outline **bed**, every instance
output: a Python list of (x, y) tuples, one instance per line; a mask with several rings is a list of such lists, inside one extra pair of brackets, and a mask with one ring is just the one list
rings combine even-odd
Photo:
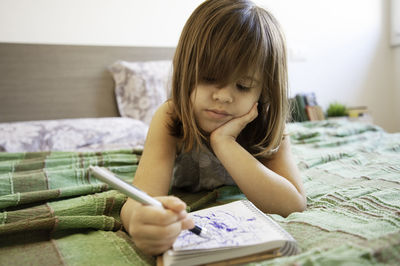
[[(1, 43), (0, 49), (0, 143), (0, 265), (156, 265), (156, 258), (140, 252), (123, 229), (118, 212), (127, 198), (95, 178), (86, 170), (90, 164), (106, 167), (128, 183), (132, 181), (142, 150), (150, 118), (155, 108), (169, 96), (170, 68), (174, 48), (156, 47), (108, 47)], [(288, 123), (287, 127), (296, 161), (301, 171), (307, 194), (307, 210), (301, 213), (294, 213), (285, 218), (278, 215), (270, 215), (297, 240), (301, 251), (298, 255), (252, 263), (259, 265), (398, 265), (400, 258), (400, 133), (390, 134), (376, 125), (339, 120)], [(177, 190), (170, 191), (185, 200), (190, 211), (245, 198), (236, 186), (224, 186), (213, 190), (192, 194)]]

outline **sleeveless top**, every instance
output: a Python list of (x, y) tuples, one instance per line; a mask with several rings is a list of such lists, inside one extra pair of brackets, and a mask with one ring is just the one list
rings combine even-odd
[[(181, 188), (192, 192), (196, 192), (202, 190), (212, 190), (223, 185), (237, 185), (230, 175), (226, 170), (215, 154), (206, 147), (198, 149), (195, 148), (186, 153), (182, 151), (176, 156), (171, 185), (172, 187)], [(279, 149), (280, 145), (266, 154), (269, 156), (275, 154)]]
[(223, 185), (237, 185), (219, 160), (209, 149), (205, 148), (193, 149), (186, 153), (182, 152), (176, 157), (175, 162), (172, 184), (171, 186), (185, 189), (194, 192), (202, 190), (210, 190)]

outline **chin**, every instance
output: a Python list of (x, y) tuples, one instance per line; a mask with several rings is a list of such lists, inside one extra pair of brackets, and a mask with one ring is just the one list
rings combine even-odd
[(212, 133), (210, 132), (214, 132), (212, 131), (216, 129), (205, 128), (201, 128), (201, 130), (205, 135), (209, 135)]
[(222, 124), (213, 126), (209, 125), (204, 127), (201, 127), (202, 131), (205, 133), (209, 135), (210, 134), (215, 130), (221, 126)]
[(203, 133), (210, 134), (218, 128), (222, 126), (223, 125), (229, 121), (213, 121), (205, 120), (207, 121), (203, 121), (199, 123), (198, 122), (198, 127), (201, 129)]

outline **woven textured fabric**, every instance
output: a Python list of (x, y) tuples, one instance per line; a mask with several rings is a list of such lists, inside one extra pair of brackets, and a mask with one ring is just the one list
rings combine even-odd
[[(290, 136), (294, 155), (300, 169), (307, 195), (307, 210), (284, 217), (277, 215), (270, 215), (297, 240), (301, 251), (298, 255), (259, 262), (250, 265), (395, 265), (400, 261), (400, 134), (388, 134), (376, 126), (338, 121), (319, 121), (288, 124), (287, 129)], [(102, 183), (89, 174), (87, 169), (90, 164), (105, 166), (126, 182), (132, 181), (141, 154), (140, 150), (121, 150), (94, 153), (62, 152), (30, 153), (0, 153), (0, 265), (155, 265), (155, 259), (140, 252), (122, 228), (119, 213), (126, 197)], [(188, 210), (192, 211), (245, 198), (236, 186), (224, 186), (214, 190), (189, 193), (175, 189), (170, 192), (188, 202)]]

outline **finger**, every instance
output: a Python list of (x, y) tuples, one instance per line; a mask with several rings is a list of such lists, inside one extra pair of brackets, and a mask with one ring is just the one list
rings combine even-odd
[(256, 102), (251, 109), (248, 114), (248, 119), (249, 119), (248, 123), (254, 120), (258, 115), (258, 111), (257, 106), (258, 106), (258, 102)]
[(142, 251), (147, 254), (155, 256), (160, 255), (172, 247), (174, 240), (169, 243), (164, 244), (154, 243), (149, 243), (145, 242), (135, 241), (136, 246)]
[(184, 202), (180, 199), (174, 196), (169, 196), (165, 197), (159, 197), (158, 200), (160, 200), (165, 208), (173, 211), (177, 213), (178, 215), (178, 219), (181, 220), (186, 218), (187, 216), (186, 208), (187, 206), (185, 202)]
[(177, 238), (165, 239), (161, 240), (143, 239), (133, 238), (135, 239), (133, 239), (137, 247), (144, 252), (153, 255), (157, 255), (162, 253), (171, 248), (176, 239)]
[(241, 130), (249, 123), (255, 119), (258, 115), (258, 111), (257, 109), (258, 103), (256, 102), (253, 106), (248, 113), (238, 118), (239, 125)]
[(181, 229), (184, 230), (190, 229), (194, 228), (195, 224), (192, 218), (188, 217), (182, 220), (181, 221)]
[(180, 215), (182, 215), (170, 210), (158, 207), (150, 206), (141, 206), (136, 212), (132, 214), (134, 220), (142, 224), (163, 225), (167, 225), (178, 221), (182, 219)]
[(165, 196), (163, 197), (157, 197), (158, 200), (161, 201), (164, 207), (165, 208), (177, 212), (175, 213), (179, 213), (185, 210), (186, 210), (186, 203), (184, 202), (180, 199), (174, 196)]
[(161, 243), (175, 238), (179, 235), (182, 230), (182, 224), (179, 220), (178, 222), (163, 226), (151, 224), (143, 224), (140, 226), (132, 227), (129, 233), (133, 236), (134, 239), (139, 239), (149, 241), (159, 242)]

